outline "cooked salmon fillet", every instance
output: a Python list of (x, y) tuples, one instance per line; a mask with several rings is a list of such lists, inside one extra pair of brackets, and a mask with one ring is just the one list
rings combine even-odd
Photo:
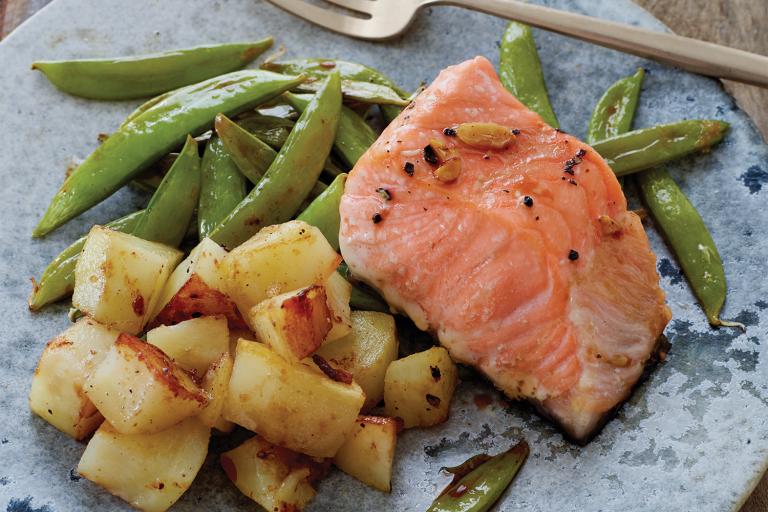
[[(648, 363), (671, 316), (660, 287), (653, 254), (638, 216), (627, 210), (626, 200), (612, 170), (594, 150), (574, 137), (554, 129), (504, 89), (489, 61), (479, 57), (443, 70), (433, 83), (391, 124), (350, 173), (341, 203), (340, 249), (353, 275), (379, 290), (391, 306), (407, 314), (419, 328), (433, 332), (456, 361), (478, 368), (510, 398), (530, 400), (576, 441), (586, 441), (601, 427), (606, 416), (626, 399)], [(468, 122), (497, 124), (517, 135), (501, 150), (471, 145), (455, 135), (456, 127)], [(433, 149), (444, 158), (460, 160), (460, 172), (453, 182), (441, 175)]]

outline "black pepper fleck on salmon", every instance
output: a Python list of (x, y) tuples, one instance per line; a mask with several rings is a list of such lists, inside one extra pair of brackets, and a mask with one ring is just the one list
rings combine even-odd
[(437, 165), (439, 162), (438, 157), (433, 147), (429, 144), (423, 148), (423, 157), (426, 162), (432, 165)]
[(572, 261), (576, 261), (579, 257), (579, 253), (575, 250), (571, 249), (568, 254), (568, 259)]
[(380, 213), (376, 213), (372, 216), (372, 220), (374, 224), (376, 224), (380, 223), (383, 219), (382, 215)]
[(524, 205), (529, 208), (533, 206), (534, 202), (532, 197), (528, 196), (525, 196), (523, 200)]
[(414, 174), (414, 164), (410, 162), (406, 162), (404, 165), (404, 170), (408, 176), (413, 176)]
[(443, 130), (443, 134), (447, 136), (453, 137), (456, 136), (456, 131), (455, 129), (451, 127), (448, 127)]

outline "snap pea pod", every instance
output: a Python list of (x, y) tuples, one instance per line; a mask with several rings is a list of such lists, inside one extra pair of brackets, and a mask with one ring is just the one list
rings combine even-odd
[[(84, 246), (87, 238), (87, 234), (77, 240), (61, 252), (45, 269), (38, 282), (34, 283), (32, 292), (28, 300), (29, 308), (33, 310), (38, 310), (71, 294), (74, 289), (74, 273), (77, 261)], [(128, 215), (106, 224), (106, 226), (114, 230), (128, 233), (132, 232), (145, 210), (141, 210)]]
[[(334, 143), (334, 148), (337, 153), (351, 169), (357, 161), (370, 147), (376, 141), (377, 136), (373, 129), (365, 122), (363, 118), (347, 107), (343, 106)], [(298, 95), (287, 93), (284, 96), (290, 105), (301, 112), (311, 100), (311, 95)]]
[(262, 177), (277, 156), (277, 152), (259, 138), (250, 133), (233, 121), (222, 114), (216, 116), (215, 125), (216, 132), (222, 142), (224, 147), (240, 171), (251, 183), (256, 184)]
[[(353, 279), (346, 263), (342, 261), (337, 270), (352, 286), (350, 305), (354, 310), (375, 311), (387, 313), (392, 313), (385, 300), (378, 295), (375, 291)], [(398, 327), (398, 332), (401, 330)]]
[(598, 102), (592, 114), (587, 131), (587, 143), (591, 144), (627, 132), (631, 130), (644, 75), (644, 68), (639, 68), (635, 74), (621, 79), (608, 88)]
[(187, 232), (190, 222), (198, 203), (200, 187), (200, 159), (196, 141), (189, 135), (185, 144), (179, 155), (152, 197), (144, 213), (131, 233), (146, 240), (158, 242), (175, 247), (179, 245)]
[(729, 127), (728, 123), (717, 120), (688, 120), (636, 130), (605, 139), (591, 145), (609, 164), (618, 177), (657, 166), (697, 151), (706, 150), (721, 141)]
[[(322, 77), (333, 71), (338, 71), (343, 79), (372, 83), (388, 87), (396, 92), (401, 99), (408, 99), (410, 95), (402, 89), (391, 79), (376, 69), (357, 63), (332, 59), (309, 58), (311, 59), (296, 59), (277, 62), (265, 62), (261, 67), (288, 74), (304, 74), (314, 77)], [(381, 105), (381, 110), (390, 123), (402, 111), (401, 107), (393, 105)]]
[(525, 441), (521, 441), (507, 451), (492, 457), (475, 468), (462, 478), (454, 482), (432, 503), (426, 512), (484, 512), (490, 509), (498, 500), (517, 474), (525, 461), (529, 453), (529, 446)]
[[(373, 83), (349, 80), (342, 80), (341, 84), (343, 97), (345, 100), (371, 104), (384, 105), (392, 105), (400, 107), (404, 107), (409, 103), (408, 99), (401, 98), (396, 92), (389, 87)], [(309, 80), (304, 82), (294, 89), (298, 92), (316, 92), (321, 87), (323, 82), (320, 80)]]
[(279, 150), (284, 144), (295, 123), (292, 119), (255, 114), (236, 120), (237, 124), (253, 135), (257, 137), (274, 149)]
[(527, 107), (540, 115), (552, 128), (559, 128), (559, 123), (550, 103), (542, 70), (531, 28), (527, 25), (512, 21), (508, 26), (503, 35), (500, 45), (499, 77), (503, 85)]
[(215, 115), (219, 113), (234, 114), (252, 108), (294, 87), (305, 78), (292, 77), (259, 70), (245, 70), (224, 75), (181, 89), (158, 104), (150, 108), (114, 133), (89, 156), (66, 180), (51, 202), (45, 214), (33, 232), (33, 236), (42, 236), (82, 213), (109, 196), (153, 162), (181, 144), (189, 133), (193, 135), (204, 132), (212, 126)]
[(315, 96), (297, 121), (287, 140), (263, 177), (241, 203), (211, 232), (211, 238), (219, 244), (232, 249), (266, 226), (287, 221), (292, 218), (317, 181), (332, 147), (341, 110), (342, 99), (339, 74), (335, 73), (329, 76), (323, 87)]
[(711, 326), (723, 326), (744, 328), (743, 324), (719, 319), (719, 315), (726, 298), (727, 290), (724, 268), (716, 246), (703, 220), (695, 208), (666, 170), (658, 168), (636, 174), (636, 178), (643, 199), (654, 220), (674, 253), (694, 293), (701, 305)]
[(208, 236), (213, 229), (246, 197), (246, 179), (240, 171), (228, 153), (219, 137), (214, 136), (206, 146), (201, 165), (201, 187), (198, 205), (198, 231), (200, 240)]
[(73, 95), (91, 99), (110, 100), (124, 100), (150, 96), (191, 84), (242, 68), (272, 46), (272, 37), (255, 42), (212, 45), (169, 51), (161, 53), (109, 59), (90, 59), (59, 61), (36, 61), (31, 68), (40, 70), (58, 89)]
[(129, 114), (126, 118), (121, 124), (121, 127), (127, 124), (137, 117), (156, 105), (160, 103), (170, 96), (176, 92), (176, 90), (171, 90), (157, 96), (151, 98), (140, 105)]
[(343, 173), (336, 177), (330, 185), (312, 201), (309, 205), (297, 218), (310, 224), (318, 228), (323, 234), (334, 249), (338, 251), (339, 247), (339, 235), (340, 223), (339, 206), (344, 189), (347, 174)]

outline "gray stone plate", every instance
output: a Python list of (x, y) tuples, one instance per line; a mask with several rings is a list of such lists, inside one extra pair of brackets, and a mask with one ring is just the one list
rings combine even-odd
[[(765, 267), (768, 250), (768, 152), (753, 125), (715, 81), (544, 32), (535, 33), (555, 108), (566, 131), (583, 136), (591, 108), (607, 86), (643, 65), (649, 69), (635, 126), (644, 126), (687, 118), (715, 118), (729, 121), (733, 128), (723, 144), (710, 154), (692, 157), (669, 167), (703, 215), (723, 255), (730, 286), (724, 317), (746, 323), (748, 331), (710, 329), (670, 254), (652, 226), (649, 231), (674, 317), (667, 330), (673, 347), (668, 360), (637, 392), (596, 440), (582, 449), (565, 442), (556, 430), (521, 406), (506, 406), (486, 384), (466, 383), (459, 388), (450, 421), (434, 429), (409, 431), (400, 436), (391, 495), (377, 493), (337, 471), (322, 483), (311, 510), (424, 510), (447, 480), (438, 471), (481, 451), (500, 452), (524, 435), (531, 445), (531, 456), (499, 509), (537, 511), (736, 510), (755, 485), (768, 460), (768, 384), (766, 334), (768, 327), (768, 284)], [(338, 57), (376, 65), (410, 88), (432, 79), (441, 68), (479, 54), (495, 59), (503, 20), (442, 6), (423, 12), (404, 38), (385, 44), (362, 43), (328, 33), (257, 0), (100, 0), (56, 0), (0, 44), (0, 117), (5, 132), (0, 161), (0, 253), (1, 300), (9, 315), (4, 324), (0, 354), (0, 507), (10, 512), (58, 512), (127, 509), (127, 505), (87, 481), (69, 477), (84, 448), (28, 412), (27, 397), (31, 376), (45, 342), (68, 324), (65, 304), (34, 315), (25, 308), (30, 276), (38, 276), (50, 259), (94, 223), (102, 223), (142, 206), (147, 198), (126, 190), (42, 240), (31, 240), (29, 235), (73, 159), (85, 157), (97, 144), (97, 133), (113, 131), (137, 102), (116, 103), (84, 101), (61, 94), (28, 67), (34, 59), (123, 55), (272, 35), (289, 49), (289, 55)], [(174, 510), (255, 510), (255, 506), (233, 488), (211, 455), (192, 488)], [(550, 5), (661, 30), (665, 27), (629, 1), (550, 0)], [(493, 393), (495, 403), (481, 410), (473, 401), (478, 393)]]

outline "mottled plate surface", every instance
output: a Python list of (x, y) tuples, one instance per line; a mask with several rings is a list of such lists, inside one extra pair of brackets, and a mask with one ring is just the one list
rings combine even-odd
[[(668, 251), (652, 226), (648, 228), (674, 318), (666, 331), (673, 346), (668, 360), (638, 391), (597, 439), (582, 449), (565, 442), (556, 430), (521, 406), (505, 406), (485, 384), (464, 383), (458, 390), (450, 421), (434, 429), (406, 431), (398, 445), (392, 494), (377, 493), (337, 471), (322, 483), (311, 510), (424, 510), (445, 482), (438, 469), (481, 451), (499, 452), (523, 436), (531, 443), (531, 456), (499, 510), (553, 511), (736, 510), (755, 485), (768, 459), (768, 355), (765, 343), (768, 326), (768, 282), (765, 265), (768, 248), (768, 151), (751, 123), (715, 81), (544, 32), (535, 33), (553, 101), (564, 130), (583, 136), (592, 106), (610, 83), (642, 66), (649, 68), (635, 126), (699, 117), (728, 120), (733, 127), (725, 142), (711, 154), (696, 156), (669, 167), (701, 212), (721, 250), (731, 290), (723, 317), (746, 323), (748, 331), (710, 329)], [(137, 102), (115, 103), (90, 102), (62, 95), (28, 67), (34, 59), (110, 56), (273, 35), (295, 56), (341, 57), (378, 66), (410, 89), (433, 78), (440, 68), (479, 54), (497, 60), (497, 43), (505, 22), (492, 17), (442, 6), (423, 12), (405, 37), (385, 45), (358, 42), (325, 32), (257, 0), (168, 0), (118, 1), (56, 0), (0, 44), (0, 116), (6, 133), (0, 159), (0, 242), (0, 296), (7, 313), (0, 352), (0, 508), (11, 512), (125, 510), (127, 505), (83, 479), (69, 478), (84, 448), (28, 412), (27, 397), (31, 376), (45, 341), (68, 325), (64, 304), (34, 315), (25, 308), (30, 276), (38, 276), (49, 260), (93, 223), (104, 222), (142, 206), (147, 198), (126, 190), (42, 240), (30, 240), (30, 233), (73, 159), (85, 157), (96, 145), (97, 133), (113, 131)], [(173, 510), (253, 510), (257, 508), (231, 486), (211, 456), (192, 487)], [(550, 0), (550, 5), (661, 30), (664, 26), (628, 0)], [(486, 391), (493, 393), (493, 405), (480, 409), (473, 399)]]

